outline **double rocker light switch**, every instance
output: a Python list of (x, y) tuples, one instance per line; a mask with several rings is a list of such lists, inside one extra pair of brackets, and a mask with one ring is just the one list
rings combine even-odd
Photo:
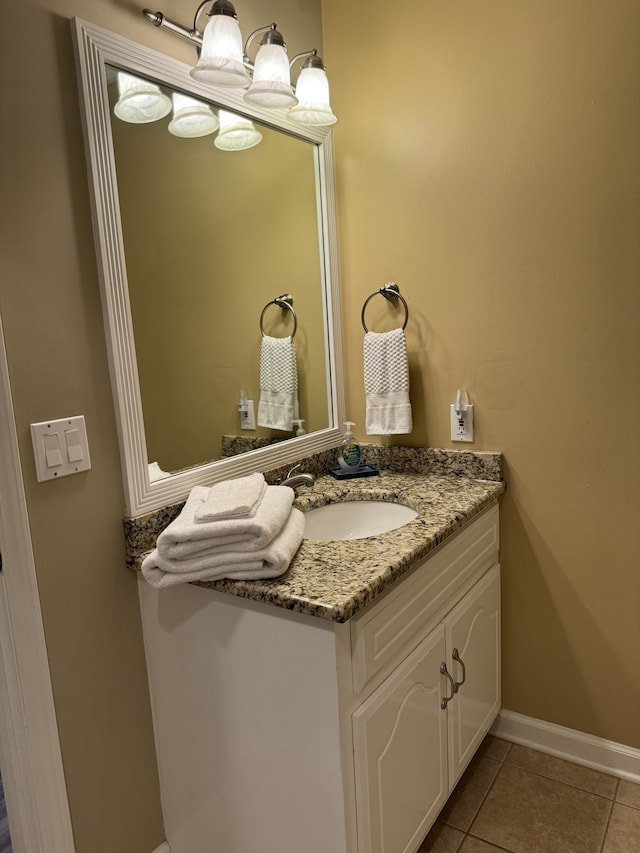
[(73, 417), (36, 423), (30, 425), (36, 468), (37, 480), (40, 482), (87, 470), (91, 468), (84, 416)]

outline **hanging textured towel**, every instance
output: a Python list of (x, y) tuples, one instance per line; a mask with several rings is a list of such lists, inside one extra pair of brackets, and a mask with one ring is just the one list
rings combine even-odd
[(366, 332), (364, 339), (364, 380), (366, 399), (366, 433), (376, 435), (405, 434), (412, 432), (412, 414), (409, 396), (409, 373), (404, 330), (400, 328), (389, 332), (380, 333)]
[(264, 335), (261, 341), (260, 384), (260, 397), (257, 422), (259, 426), (286, 431), (293, 430), (293, 420), (298, 418), (298, 383), (296, 357), (292, 336), (276, 338)]

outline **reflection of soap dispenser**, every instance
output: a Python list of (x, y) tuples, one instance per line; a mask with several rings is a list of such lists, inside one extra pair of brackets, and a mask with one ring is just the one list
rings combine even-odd
[(304, 419), (294, 419), (292, 424), (297, 424), (297, 429), (294, 435), (298, 436), (305, 435), (306, 431), (303, 427)]
[(352, 422), (344, 422), (345, 428), (344, 438), (340, 446), (338, 461), (340, 468), (345, 472), (354, 473), (360, 470), (362, 459), (362, 453), (361, 448), (354, 437), (351, 429), (355, 424)]

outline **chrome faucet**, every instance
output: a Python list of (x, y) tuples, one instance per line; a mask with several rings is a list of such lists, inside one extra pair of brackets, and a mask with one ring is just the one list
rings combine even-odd
[(289, 472), (286, 478), (282, 481), (280, 485), (292, 487), (294, 490), (300, 485), (311, 486), (314, 484), (315, 480), (314, 476), (309, 473), (300, 473), (293, 476), (293, 472), (297, 469), (301, 467), (301, 464), (296, 464)]

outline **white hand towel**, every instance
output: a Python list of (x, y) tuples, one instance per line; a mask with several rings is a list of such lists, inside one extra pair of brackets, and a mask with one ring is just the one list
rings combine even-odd
[(267, 486), (263, 497), (253, 517), (224, 519), (210, 522), (199, 522), (195, 520), (195, 513), (208, 497), (210, 488), (195, 486), (177, 518), (167, 526), (158, 537), (156, 547), (163, 558), (178, 561), (186, 560), (202, 554), (220, 554), (231, 550), (235, 552), (256, 551), (264, 547), (275, 538), (286, 522), (294, 499), (294, 490), (287, 486)]
[(293, 420), (298, 418), (298, 399), (297, 394), (298, 382), (295, 350), (291, 336), (276, 338), (264, 335), (261, 340), (260, 383), (261, 394), (258, 409), (258, 426), (287, 431), (293, 430)]
[(410, 433), (412, 429), (412, 414), (409, 396), (409, 373), (404, 330), (400, 328), (386, 333), (366, 332), (364, 339), (364, 380), (366, 399), (366, 434), (384, 435)]
[(219, 483), (210, 488), (208, 496), (200, 506), (195, 510), (194, 517), (197, 522), (205, 522), (228, 518), (253, 517), (266, 490), (266, 483), (262, 473), (257, 472), (247, 476)]
[(213, 556), (202, 555), (185, 561), (181, 560), (178, 570), (175, 569), (175, 562), (162, 557), (156, 548), (142, 563), (142, 573), (149, 584), (157, 588), (161, 588), (187, 582), (214, 580), (225, 578), (250, 580), (276, 577), (284, 573), (288, 568), (303, 539), (304, 527), (304, 514), (293, 507), (285, 524), (280, 533), (263, 549), (246, 554), (230, 553)]

